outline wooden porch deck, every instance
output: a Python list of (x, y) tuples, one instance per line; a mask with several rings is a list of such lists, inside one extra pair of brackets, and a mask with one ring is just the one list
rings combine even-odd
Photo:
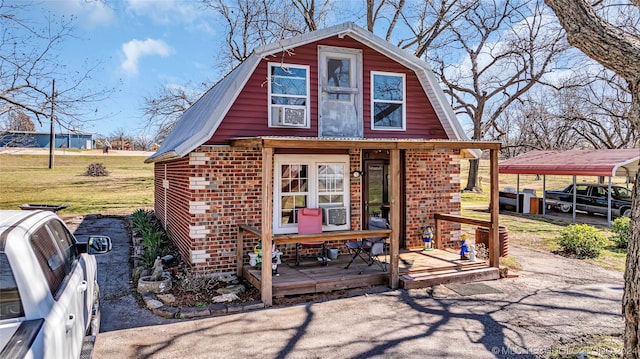
[[(388, 267), (386, 272), (375, 264), (369, 267), (362, 260), (358, 259), (348, 269), (344, 268), (350, 260), (349, 256), (343, 254), (337, 259), (324, 266), (319, 261), (310, 259), (301, 261), (300, 266), (295, 266), (294, 260), (287, 261), (278, 266), (278, 275), (272, 277), (273, 296), (280, 297), (290, 295), (321, 293), (344, 289), (363, 288), (373, 286), (388, 285), (389, 281)], [(460, 260), (458, 252), (435, 249), (431, 251), (401, 251), (399, 256), (400, 280), (400, 287), (407, 289), (428, 287), (439, 284), (468, 282), (485, 280), (498, 279), (499, 275), (498, 269), (490, 267), (488, 263), (480, 260), (473, 262), (466, 260)], [(243, 276), (257, 288), (261, 288), (261, 270), (248, 266), (243, 266)]]

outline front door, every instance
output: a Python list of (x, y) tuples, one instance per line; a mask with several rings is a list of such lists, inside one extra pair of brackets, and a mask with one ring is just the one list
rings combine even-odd
[(365, 185), (363, 198), (364, 202), (364, 208), (365, 228), (368, 228), (368, 218), (372, 216), (382, 217), (389, 220), (389, 175), (389, 160), (376, 159), (374, 160), (365, 160), (364, 170), (365, 168), (364, 183)]
[(362, 98), (361, 50), (322, 46), (319, 46), (319, 127), (319, 137), (346, 138), (363, 138)]

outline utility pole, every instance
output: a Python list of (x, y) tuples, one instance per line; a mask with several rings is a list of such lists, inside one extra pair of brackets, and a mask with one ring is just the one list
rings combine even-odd
[(52, 82), (51, 104), (50, 123), (50, 138), (49, 161), (49, 169), (54, 169), (54, 145), (55, 141), (54, 128), (54, 107), (55, 99), (54, 101), (55, 93), (55, 78)]

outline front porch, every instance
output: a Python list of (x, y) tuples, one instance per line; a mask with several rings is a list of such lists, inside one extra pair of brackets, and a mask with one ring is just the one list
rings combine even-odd
[[(262, 173), (261, 178), (261, 219), (258, 229), (252, 224), (239, 224), (236, 251), (237, 275), (244, 275), (244, 235), (259, 238), (262, 250), (262, 269), (253, 273), (247, 268), (247, 278), (260, 289), (262, 301), (269, 307), (275, 295), (295, 294), (297, 290), (310, 293), (383, 284), (392, 289), (425, 287), (441, 283), (464, 282), (498, 278), (499, 255), (498, 238), (498, 153), (500, 142), (384, 139), (342, 139), (260, 137), (256, 138), (239, 138), (231, 141), (232, 148), (261, 148)], [(388, 156), (388, 170), (385, 177), (388, 181), (388, 217), (390, 229), (378, 230), (365, 229), (363, 219), (370, 214), (362, 210), (361, 183), (348, 184), (353, 199), (350, 204), (352, 220), (350, 230), (338, 230), (312, 234), (274, 234), (274, 213), (274, 173), (281, 173), (281, 165), (274, 170), (275, 154), (302, 153), (327, 149), (349, 151), (351, 166), (345, 171), (361, 170), (362, 151), (369, 150), (384, 151)], [(336, 242), (358, 240), (378, 237), (388, 237), (388, 271), (374, 274), (368, 270), (362, 275), (357, 271), (352, 274), (341, 271), (343, 266), (313, 268), (304, 272), (304, 267), (288, 272), (286, 266), (282, 266), (280, 276), (272, 276), (272, 246), (310, 242)], [(459, 193), (449, 193), (441, 198), (442, 193), (460, 187), (455, 166), (450, 166), (453, 156), (443, 160), (424, 154), (428, 152), (453, 153), (461, 159), (471, 149), (488, 150), (490, 162), (490, 220), (475, 220), (458, 216)], [(488, 263), (477, 269), (477, 262), (470, 267), (455, 261), (456, 253), (449, 252), (444, 248), (451, 245), (451, 223), (473, 225), (488, 229)], [(434, 224), (434, 252), (438, 255), (428, 256), (405, 252), (406, 263), (413, 263), (404, 273), (401, 267), (406, 264), (400, 257), (401, 233), (407, 234), (405, 238), (417, 235), (420, 226), (428, 221)], [(415, 243), (406, 248), (417, 248)]]
[[(347, 255), (341, 255), (337, 260), (333, 260), (326, 267), (314, 259), (302, 260), (299, 266), (295, 266), (295, 261), (291, 260), (284, 262), (278, 266), (278, 275), (272, 277), (272, 293), (275, 298), (290, 295), (321, 293), (338, 290), (379, 286), (386, 286), (389, 282), (389, 271), (384, 271), (375, 264), (368, 266), (362, 261), (358, 259), (347, 270), (345, 267), (351, 258)], [(451, 250), (435, 249), (431, 251), (413, 250), (402, 250), (399, 254), (399, 283), (401, 288), (408, 289), (422, 288), (440, 284), (457, 283), (498, 279), (499, 275), (498, 269), (489, 266), (488, 262), (480, 260), (473, 262), (466, 260), (460, 260), (459, 254)], [(262, 273), (260, 269), (245, 265), (242, 269), (242, 276), (257, 288), (262, 288)], [(390, 256), (386, 256), (387, 263)]]

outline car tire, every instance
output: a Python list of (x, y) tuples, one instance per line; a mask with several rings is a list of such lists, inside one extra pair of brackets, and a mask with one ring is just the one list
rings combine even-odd
[(621, 211), (622, 216), (630, 218), (631, 216), (631, 208), (622, 208)]
[(563, 203), (559, 205), (559, 208), (562, 212), (567, 213), (571, 211), (572, 207), (572, 205)]

